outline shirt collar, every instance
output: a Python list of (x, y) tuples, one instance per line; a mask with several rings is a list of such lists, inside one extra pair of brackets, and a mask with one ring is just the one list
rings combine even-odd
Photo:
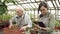
[(23, 18), (24, 14), (21, 16), (21, 17), (17, 15), (16, 18)]

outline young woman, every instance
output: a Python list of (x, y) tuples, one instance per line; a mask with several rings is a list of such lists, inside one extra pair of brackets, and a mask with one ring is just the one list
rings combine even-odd
[(42, 1), (39, 5), (38, 10), (38, 12), (42, 12), (41, 13), (39, 16), (40, 20), (39, 18), (39, 22), (40, 22), (44, 23), (45, 27), (39, 27), (40, 29), (38, 32), (38, 34), (52, 34), (53, 29), (54, 27), (54, 23), (55, 19), (53, 14), (49, 13), (48, 8), (48, 6), (46, 2)]

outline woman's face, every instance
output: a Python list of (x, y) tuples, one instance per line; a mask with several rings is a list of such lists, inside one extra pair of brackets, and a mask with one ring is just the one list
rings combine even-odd
[(45, 15), (47, 12), (47, 8), (43, 6), (40, 8), (40, 10), (41, 14)]

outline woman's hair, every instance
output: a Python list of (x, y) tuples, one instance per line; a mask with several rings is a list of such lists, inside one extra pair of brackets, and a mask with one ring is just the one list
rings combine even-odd
[(39, 5), (38, 10), (38, 14), (40, 9), (42, 6), (43, 6), (48, 9), (48, 4), (46, 2), (42, 1), (41, 2)]

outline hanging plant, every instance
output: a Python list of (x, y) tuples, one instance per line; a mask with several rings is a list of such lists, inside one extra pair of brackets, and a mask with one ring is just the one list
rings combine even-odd
[(4, 14), (7, 10), (7, 6), (3, 3), (1, 3), (0, 6), (0, 15)]
[(7, 7), (6, 3), (11, 3), (16, 4), (16, 0), (2, 0), (4, 1), (0, 0), (0, 15), (4, 14), (7, 10)]

